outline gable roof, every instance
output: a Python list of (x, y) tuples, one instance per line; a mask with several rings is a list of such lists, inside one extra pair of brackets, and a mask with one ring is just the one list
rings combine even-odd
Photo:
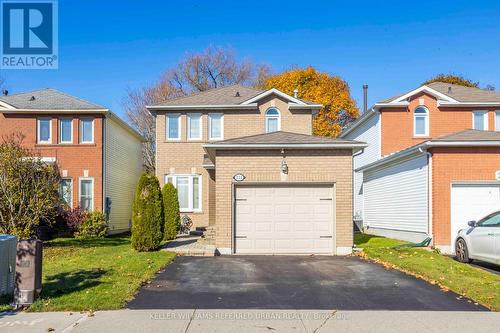
[(237, 84), (229, 86), (213, 89), (197, 93), (192, 95), (179, 97), (155, 104), (154, 106), (180, 106), (203, 105), (238, 105), (245, 101), (262, 93), (264, 91), (247, 87)]
[(105, 110), (106, 108), (100, 105), (92, 103), (83, 99), (73, 96), (67, 94), (57, 90), (49, 88), (37, 90), (0, 97), (0, 101), (5, 103), (17, 109), (30, 110)]
[(431, 147), (467, 147), (490, 146), (500, 146), (500, 132), (496, 131), (485, 131), (469, 129), (450, 134), (444, 135), (404, 149), (389, 155), (383, 158), (363, 166), (354, 171), (364, 171), (378, 167), (389, 163), (393, 161), (398, 161), (403, 158), (417, 154), (422, 154)]
[(311, 135), (280, 131), (274, 132), (223, 140), (208, 144), (206, 146), (239, 146), (268, 145), (330, 145), (328, 144), (337, 145), (366, 145), (365, 143), (357, 141), (345, 140), (334, 138)]
[(286, 99), (289, 103), (289, 107), (298, 109), (301, 108), (316, 109), (321, 107), (321, 105), (290, 96), (274, 88), (267, 90), (260, 90), (243, 86), (239, 84), (235, 84), (230, 86), (212, 89), (187, 96), (180, 97), (164, 101), (154, 105), (146, 106), (150, 111), (159, 110), (178, 110), (201, 109), (257, 109), (257, 101), (270, 95), (274, 94)]

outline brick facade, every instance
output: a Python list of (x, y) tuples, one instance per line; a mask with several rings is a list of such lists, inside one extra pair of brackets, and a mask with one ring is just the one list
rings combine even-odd
[[(384, 108), (380, 110), (381, 116), (381, 148), (382, 156), (386, 156), (390, 154), (420, 143), (437, 137), (472, 128), (472, 111), (488, 111), (488, 130), (494, 130), (495, 123), (494, 119), (496, 108), (474, 107), (443, 107), (439, 108), (435, 97), (426, 93), (419, 93), (409, 98), (409, 106), (406, 108)], [(414, 137), (414, 110), (422, 103), (429, 111), (429, 136), (423, 137)]]
[(297, 182), (302, 183), (335, 183), (335, 234), (337, 247), (351, 247), (353, 243), (352, 212), (352, 149), (307, 150), (303, 149), (287, 150), (285, 152), (289, 171), (286, 181), (282, 181), (280, 166), (283, 158), (280, 150), (225, 150), (217, 151), (216, 161), (217, 169), (216, 196), (216, 235), (216, 246), (220, 248), (232, 248), (232, 196), (233, 174), (242, 173), (246, 176), (245, 182), (274, 183), (278, 182), (282, 184)]
[[(281, 130), (295, 133), (312, 134), (312, 110), (289, 110), (287, 100), (274, 96), (269, 96), (259, 101), (257, 110), (236, 109), (229, 111), (193, 111), (171, 112), (180, 114), (181, 130), (181, 139), (177, 141), (166, 140), (166, 116), (169, 112), (157, 111), (156, 118), (156, 174), (162, 187), (165, 181), (165, 175), (172, 173), (179, 174), (200, 174), (202, 178), (202, 212), (186, 213), (192, 220), (195, 227), (207, 226), (214, 223), (214, 212), (209, 211), (215, 208), (215, 203), (210, 201), (209, 197), (214, 197), (214, 191), (216, 171), (208, 172), (203, 166), (203, 157), (205, 153), (203, 145), (209, 142), (208, 137), (208, 114), (213, 113), (224, 113), (223, 126), (224, 139), (228, 139), (265, 133), (265, 113), (269, 107), (275, 107), (279, 109), (281, 120)], [(202, 113), (202, 140), (187, 140), (187, 117), (188, 113)]]
[[(84, 172), (87, 170), (89, 177), (94, 177), (94, 209), (98, 210), (102, 210), (103, 206), (102, 199), (103, 180), (102, 159), (103, 154), (102, 135), (103, 116), (98, 114), (92, 115), (85, 115), (85, 118), (94, 117), (94, 143), (90, 144), (79, 144), (79, 119), (81, 115), (75, 114), (64, 114), (64, 116), (53, 114), (45, 114), (41, 115), (29, 114), (0, 113), (0, 136), (5, 137), (15, 133), (20, 133), (24, 136), (23, 145), (29, 149), (33, 149), (35, 153), (43, 157), (55, 157), (62, 174), (63, 172), (68, 174), (64, 177), (73, 179), (73, 207), (78, 206), (78, 198), (79, 194), (78, 179), (85, 176)], [(51, 117), (52, 133), (52, 144), (37, 144), (37, 117)], [(60, 144), (58, 132), (58, 118), (68, 119), (69, 117), (73, 119), (73, 144)]]
[(466, 147), (462, 148), (452, 147), (431, 148), (433, 169), (432, 172), (433, 195), (432, 202), (432, 218), (434, 242), (437, 245), (449, 246), (451, 239), (450, 230), (451, 212), (451, 186), (452, 182), (463, 181), (490, 181), (495, 180), (495, 171), (500, 170), (500, 147)]

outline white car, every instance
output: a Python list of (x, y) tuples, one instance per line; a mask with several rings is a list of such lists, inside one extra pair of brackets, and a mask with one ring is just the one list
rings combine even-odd
[(461, 262), (468, 263), (475, 259), (491, 263), (500, 265), (500, 210), (490, 214), (478, 221), (468, 221), (469, 228), (459, 230), (455, 243), (455, 251), (457, 259)]

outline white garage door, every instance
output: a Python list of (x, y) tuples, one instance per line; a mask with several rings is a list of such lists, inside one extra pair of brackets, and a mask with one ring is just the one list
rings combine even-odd
[(458, 231), (458, 230), (468, 227), (467, 222), (473, 220), (478, 220), (496, 210), (500, 210), (500, 184), (486, 184), (482, 185), (474, 184), (452, 184), (451, 201), (451, 248), (454, 253), (454, 241)]
[(244, 186), (236, 187), (235, 198), (236, 202), (235, 213), (235, 253), (284, 254), (293, 254), (326, 253), (331, 254), (333, 250), (334, 215), (333, 186), (309, 185), (311, 186)]

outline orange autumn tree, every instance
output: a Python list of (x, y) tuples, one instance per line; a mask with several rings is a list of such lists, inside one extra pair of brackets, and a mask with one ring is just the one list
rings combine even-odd
[(292, 96), (294, 95), (294, 90), (297, 89), (299, 98), (324, 105), (319, 113), (315, 116), (313, 124), (313, 131), (315, 135), (324, 136), (337, 137), (341, 132), (344, 127), (358, 117), (359, 111), (354, 100), (352, 99), (348, 84), (343, 79), (338, 76), (333, 76), (318, 71), (312, 67), (308, 67), (304, 69), (293, 69), (270, 77), (266, 80), (265, 87), (267, 89), (275, 88)]

